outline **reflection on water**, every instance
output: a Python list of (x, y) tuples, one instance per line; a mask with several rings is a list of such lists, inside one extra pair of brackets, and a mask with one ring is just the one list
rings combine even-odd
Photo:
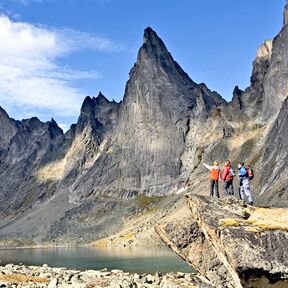
[(176, 271), (187, 272), (193, 272), (192, 268), (184, 261), (169, 249), (165, 247), (139, 248), (118, 247), (100, 248), (73, 248), (19, 249), (10, 249), (0, 250), (0, 256), (1, 266), (10, 263), (18, 264), (22, 263), (26, 265), (40, 265), (47, 264), (52, 267), (65, 267), (79, 269), (94, 269), (96, 270), (105, 268), (112, 269), (121, 269), (125, 271), (142, 273), (146, 272), (148, 273)]

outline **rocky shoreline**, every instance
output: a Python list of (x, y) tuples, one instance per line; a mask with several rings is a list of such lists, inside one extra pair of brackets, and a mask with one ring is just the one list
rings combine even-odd
[(158, 287), (165, 288), (182, 288), (195, 287), (206, 288), (213, 287), (206, 283), (204, 278), (197, 274), (191, 273), (173, 272), (165, 274), (157, 272), (154, 275), (145, 273), (146, 274), (140, 274), (125, 272), (121, 270), (114, 270), (108, 271), (107, 269), (99, 270), (87, 270), (83, 271), (79, 270), (74, 270), (63, 268), (52, 268), (45, 264), (42, 266), (30, 266), (9, 264), (5, 266), (0, 266), (0, 287), (19, 288), (45, 288), (43, 287), (52, 288), (100, 288), (104, 287), (117, 288), (154, 288)]

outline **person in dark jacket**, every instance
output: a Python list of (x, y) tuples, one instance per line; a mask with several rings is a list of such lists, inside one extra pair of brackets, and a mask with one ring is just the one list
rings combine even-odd
[(234, 195), (233, 181), (235, 174), (235, 172), (231, 166), (231, 162), (230, 160), (226, 160), (225, 162), (225, 166), (223, 170), (223, 177), (222, 175), (223, 187), (224, 195), (226, 196), (230, 195)]

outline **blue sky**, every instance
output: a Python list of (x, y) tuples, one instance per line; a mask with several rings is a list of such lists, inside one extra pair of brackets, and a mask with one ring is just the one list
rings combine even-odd
[(204, 82), (210, 89), (218, 92), (226, 99), (230, 101), (235, 84), (244, 90), (249, 84), (253, 60), (258, 47), (264, 40), (273, 38), (280, 31), (285, 0), (218, 0), (136, 0), (0, 0), (0, 105), (14, 118), (19, 119), (36, 116), (45, 122), (52, 117), (65, 129), (77, 121), (81, 104), (86, 95), (96, 96), (100, 90), (108, 99), (119, 101), (123, 98), (124, 90), (129, 71), (135, 62), (138, 50), (142, 44), (143, 30), (148, 26), (152, 27), (162, 39), (174, 58), (196, 83)]

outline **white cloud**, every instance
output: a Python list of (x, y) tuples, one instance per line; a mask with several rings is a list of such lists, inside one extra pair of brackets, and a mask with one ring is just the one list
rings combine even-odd
[(73, 49), (89, 49), (107, 53), (120, 52), (127, 50), (127, 48), (121, 43), (111, 39), (97, 36), (89, 34), (90, 33), (76, 31), (71, 29), (63, 29), (58, 31), (59, 36), (61, 36), (61, 38), (65, 40), (65, 42), (69, 47), (73, 47)]
[(0, 19), (0, 54), (4, 53), (4, 55), (10, 58), (14, 56), (18, 57), (20, 56), (25, 59), (30, 58), (47, 58), (54, 57), (58, 55), (62, 52), (67, 52), (65, 47), (66, 45), (57, 39), (57, 34), (47, 30), (26, 23), (16, 22), (12, 22), (9, 18), (5, 16), (1, 16)]
[(60, 66), (59, 61), (62, 57), (66, 57), (77, 50), (82, 49), (91, 49), (102, 52), (114, 52), (123, 49), (121, 45), (113, 42), (112, 40), (102, 38), (72, 30), (54, 30), (21, 22), (14, 22), (5, 16), (0, 16), (0, 105), (6, 108), (10, 111), (22, 109), (23, 114), (35, 113), (35, 116), (48, 113), (52, 116), (67, 117), (77, 115), (84, 97), (87, 93), (76, 87), (73, 81), (84, 79), (96, 79), (101, 77), (101, 73), (94, 71), (79, 71), (66, 66)]

